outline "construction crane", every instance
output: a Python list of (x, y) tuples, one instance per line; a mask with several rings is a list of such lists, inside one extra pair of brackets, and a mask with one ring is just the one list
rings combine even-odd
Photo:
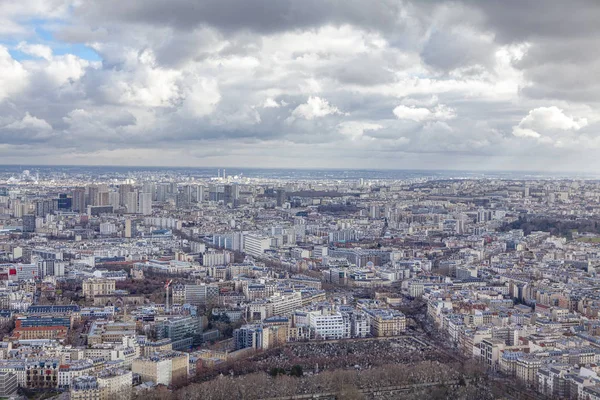
[(166, 291), (166, 300), (165, 309), (165, 313), (168, 313), (169, 311), (169, 288), (172, 282), (172, 279), (171, 279), (167, 281), (164, 287), (165, 287)]

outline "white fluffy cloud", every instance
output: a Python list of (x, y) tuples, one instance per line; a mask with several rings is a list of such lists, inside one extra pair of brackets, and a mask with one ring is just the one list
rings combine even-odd
[(23, 52), (23, 53), (48, 60), (52, 59), (52, 53), (53, 55), (52, 49), (48, 46), (40, 44), (29, 44), (26, 42), (22, 42), (18, 44), (17, 49)]
[(431, 109), (422, 107), (400, 105), (393, 109), (394, 115), (399, 119), (410, 120), (418, 122), (433, 120), (449, 120), (455, 118), (456, 116), (455, 110), (444, 105), (438, 105)]
[(545, 136), (552, 136), (558, 133), (572, 132), (577, 131), (588, 125), (587, 118), (576, 118), (565, 114), (563, 110), (555, 106), (549, 107), (539, 107), (530, 111), (527, 116), (522, 119), (518, 125), (513, 127), (513, 135), (518, 137), (541, 138)]
[(195, 78), (196, 82), (190, 86), (185, 98), (183, 105), (183, 110), (184, 110), (194, 117), (202, 117), (211, 114), (215, 109), (221, 99), (217, 81), (203, 78)]
[(263, 108), (279, 108), (281, 105), (271, 98), (267, 98), (263, 104)]
[(28, 82), (28, 73), (21, 64), (12, 58), (6, 47), (0, 45), (0, 101), (24, 88)]
[(328, 115), (343, 114), (338, 108), (330, 104), (327, 100), (320, 97), (310, 96), (307, 101), (307, 102), (299, 105), (293, 110), (291, 116), (295, 118), (302, 118), (307, 120), (311, 120), (317, 118), (324, 117)]
[(3, 127), (3, 129), (20, 131), (23, 130), (44, 131), (48, 131), (52, 130), (52, 126), (46, 121), (26, 113), (24, 117), (21, 120), (15, 121)]

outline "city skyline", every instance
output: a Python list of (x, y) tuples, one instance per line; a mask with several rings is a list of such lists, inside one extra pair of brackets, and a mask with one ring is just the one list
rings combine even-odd
[(600, 5), (592, 1), (562, 2), (405, 1), (293, 2), (144, 1), (122, 3), (66, 0), (3, 2), (0, 8), (0, 157), (5, 164), (129, 165), (288, 168), (340, 168), (562, 171), (595, 171), (598, 166), (594, 152), (600, 147), (598, 97), (594, 78), (600, 59), (592, 50), (600, 37), (597, 21)]

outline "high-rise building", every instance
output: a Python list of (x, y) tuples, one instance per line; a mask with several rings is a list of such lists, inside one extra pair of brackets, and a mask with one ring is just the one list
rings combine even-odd
[(29, 232), (27, 233), (35, 232), (36, 224), (36, 216), (32, 214), (26, 214), (28, 215), (23, 215), (23, 232)]
[(37, 276), (42, 279), (47, 276), (64, 276), (64, 265), (59, 261), (51, 259), (46, 260), (42, 259), (37, 261), (38, 271)]
[(192, 187), (188, 185), (182, 187), (180, 191), (176, 193), (176, 206), (179, 208), (188, 208), (190, 205), (192, 201)]
[(155, 198), (156, 186), (154, 182), (146, 181), (148, 182), (144, 182), (142, 186), (142, 192), (145, 193), (150, 193), (153, 200)]
[(119, 209), (121, 205), (120, 204), (120, 193), (118, 192), (109, 192), (109, 205), (113, 207), (113, 209)]
[(105, 206), (110, 205), (110, 192), (108, 191), (99, 191), (98, 194), (98, 205), (101, 206)]
[(161, 202), (162, 202), (166, 201), (170, 186), (166, 183), (162, 183), (157, 185), (156, 190), (156, 201)]
[(100, 205), (99, 202), (98, 195), (100, 191), (98, 186), (94, 185), (87, 187), (88, 191), (88, 199), (86, 203), (89, 205), (95, 206)]
[(249, 234), (244, 236), (244, 251), (249, 255), (256, 257), (262, 256), (264, 253), (264, 251), (270, 248), (270, 239), (271, 238), (254, 234)]
[(16, 393), (17, 389), (17, 376), (15, 373), (7, 372), (0, 372), (0, 397), (9, 397)]
[(131, 238), (132, 236), (132, 223), (131, 219), (126, 219), (125, 222), (125, 229), (124, 234), (125, 238)]
[(231, 204), (235, 205), (238, 199), (239, 195), (239, 188), (237, 184), (232, 184), (230, 185), (224, 185), (223, 188), (223, 200), (226, 205)]
[(127, 193), (127, 199), (126, 203), (127, 213), (133, 214), (138, 213), (138, 191), (135, 191)]
[(225, 185), (211, 185), (209, 188), (209, 201), (213, 201), (217, 202), (226, 200), (225, 199)]
[(281, 188), (277, 189), (277, 206), (280, 207), (285, 203), (286, 199), (286, 192), (284, 188)]
[(72, 208), (72, 198), (70, 198), (65, 194), (59, 194), (57, 205), (58, 210), (71, 210)]
[(43, 200), (39, 200), (35, 202), (35, 215), (39, 217), (44, 217), (49, 214), (54, 213), (58, 208), (58, 199), (47, 199)]
[(18, 199), (13, 199), (15, 200), (11, 200), (11, 213), (13, 217), (17, 218), (21, 218), (23, 215), (23, 209), (21, 201)]
[(133, 190), (133, 186), (129, 184), (122, 184), (120, 185), (119, 186), (119, 205), (125, 207), (127, 204), (128, 197), (128, 193), (132, 192)]
[(201, 203), (204, 201), (206, 190), (205, 191), (206, 188), (202, 185), (200, 185), (196, 187), (196, 192), (195, 201), (199, 203)]
[(72, 210), (78, 212), (85, 212), (86, 208), (85, 195), (85, 189), (79, 188), (77, 188), (72, 190)]
[(147, 193), (141, 192), (143, 193), (139, 193), (138, 209), (138, 213), (140, 213), (144, 215), (151, 215), (152, 213), (152, 195), (151, 193)]

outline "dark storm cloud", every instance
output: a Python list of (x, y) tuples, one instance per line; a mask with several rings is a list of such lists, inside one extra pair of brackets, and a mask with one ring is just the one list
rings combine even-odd
[(433, 67), (443, 70), (451, 70), (459, 67), (479, 64), (480, 65), (488, 66), (493, 62), (490, 45), (490, 41), (487, 41), (468, 32), (462, 34), (454, 32), (446, 32), (436, 31), (431, 36), (427, 42), (421, 53), (424, 62)]
[(287, 0), (274, 1), (270, 0), (206, 0), (202, 1), (186, 0), (162, 0), (128, 1), (107, 0), (105, 1), (90, 1), (77, 9), (78, 15), (100, 23), (107, 20), (163, 26), (169, 26), (178, 30), (190, 30), (202, 25), (208, 25), (224, 31), (248, 30), (260, 33), (271, 33), (297, 29), (306, 29), (330, 23), (337, 24), (347, 23), (370, 27), (392, 27), (403, 2), (388, 0), (369, 2), (358, 0), (307, 0), (303, 1)]
[(485, 27), (495, 33), (500, 41), (507, 43), (524, 40), (530, 40), (545, 37), (560, 39), (565, 38), (573, 39), (596, 36), (600, 33), (600, 2), (593, 0), (577, 0), (573, 1), (553, 0), (489, 0), (485, 1), (475, 0), (462, 0), (465, 5), (481, 10), (485, 16)]
[[(260, 162), (274, 154), (282, 164), (317, 161), (332, 165), (368, 158), (388, 167), (396, 166), (398, 153), (419, 167), (435, 167), (453, 160), (466, 166), (488, 159), (502, 160), (524, 156), (545, 159), (572, 152), (594, 152), (598, 147), (600, 57), (595, 50), (600, 42), (600, 3), (596, 1), (529, 0), (383, 1), (359, 0), (166, 0), (92, 1), (53, 0), (61, 11), (52, 17), (61, 22), (49, 28), (56, 40), (89, 46), (103, 61), (91, 62), (73, 56), (55, 55), (47, 47), (21, 49), (46, 55), (15, 61), (6, 46), (0, 44), (0, 156), (30, 153), (40, 157), (69, 152), (77, 163), (91, 158), (112, 163), (133, 155), (147, 163), (159, 157), (162, 163), (198, 163), (206, 156), (229, 164), (238, 159)], [(23, 0), (19, 18), (40, 3)], [(14, 27), (19, 21), (5, 13), (0, 20)], [(15, 41), (31, 42), (32, 38), (24, 34)], [(30, 13), (38, 18), (43, 9)]]

